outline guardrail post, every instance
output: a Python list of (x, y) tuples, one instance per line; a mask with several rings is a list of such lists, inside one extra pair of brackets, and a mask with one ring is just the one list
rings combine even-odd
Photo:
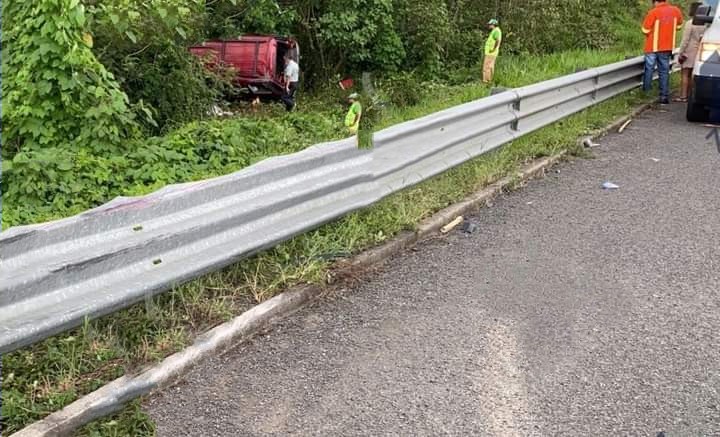
[(518, 122), (519, 124), (519, 119), (518, 112), (520, 111), (521, 107), (521, 100), (518, 96), (518, 99), (513, 102), (512, 107), (515, 117), (515, 118), (511, 123), (511, 128), (514, 132), (519, 130)]
[(593, 100), (597, 100), (597, 96), (599, 85), (599, 77), (600, 79), (599, 72), (598, 74), (597, 70), (593, 79), (593, 85), (594, 85), (592, 94), (592, 98)]

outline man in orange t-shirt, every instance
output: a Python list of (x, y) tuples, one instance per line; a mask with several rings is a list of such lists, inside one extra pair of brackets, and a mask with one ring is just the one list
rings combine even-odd
[(643, 91), (651, 91), (654, 72), (656, 64), (659, 76), (660, 94), (659, 103), (664, 104), (669, 104), (669, 78), (670, 60), (676, 41), (677, 32), (682, 29), (683, 19), (682, 12), (676, 7), (668, 4), (666, 0), (653, 0), (654, 7), (648, 13), (643, 22), (642, 31), (646, 36), (645, 49), (645, 62), (643, 82)]

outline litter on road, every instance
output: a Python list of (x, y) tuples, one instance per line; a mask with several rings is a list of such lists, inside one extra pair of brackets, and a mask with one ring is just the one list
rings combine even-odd
[(449, 232), (461, 223), (462, 223), (464, 219), (462, 216), (458, 216), (452, 221), (441, 228), (441, 233), (445, 234)]
[(582, 143), (584, 147), (588, 148), (592, 148), (600, 146), (600, 144), (596, 143), (593, 142), (592, 138), (585, 138)]
[(606, 183), (603, 183), (602, 187), (607, 190), (611, 190), (620, 188), (619, 186), (613, 183), (609, 182), (604, 182)]
[(618, 130), (618, 133), (622, 133), (626, 128), (632, 121), (632, 119), (628, 119)]
[(462, 231), (466, 233), (471, 234), (475, 233), (478, 229), (478, 225), (477, 224), (467, 220), (463, 223)]

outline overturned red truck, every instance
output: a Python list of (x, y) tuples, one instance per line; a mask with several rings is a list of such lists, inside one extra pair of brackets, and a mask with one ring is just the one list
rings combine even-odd
[(189, 48), (191, 53), (201, 58), (208, 69), (226, 68), (232, 70), (234, 84), (246, 91), (249, 97), (272, 97), (279, 98), (284, 92), (284, 73), (285, 65), (284, 58), (287, 53), (293, 59), (299, 61), (299, 48), (297, 42), (291, 38), (275, 36), (247, 35), (234, 40), (211, 40)]

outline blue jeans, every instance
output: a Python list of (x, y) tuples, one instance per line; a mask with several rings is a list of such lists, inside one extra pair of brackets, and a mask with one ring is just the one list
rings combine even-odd
[(669, 98), (669, 81), (670, 59), (673, 52), (655, 52), (645, 54), (645, 61), (643, 83), (643, 90), (647, 92), (652, 89), (652, 84), (655, 67), (657, 66), (659, 76), (660, 98), (664, 100)]

